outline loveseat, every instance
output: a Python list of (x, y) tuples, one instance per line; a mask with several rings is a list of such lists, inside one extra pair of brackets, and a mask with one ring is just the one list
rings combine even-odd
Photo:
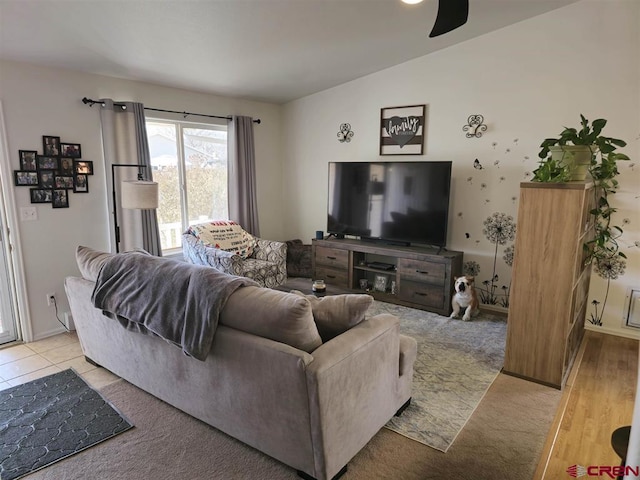
[[(286, 243), (251, 236), (233, 221), (217, 221), (198, 225), (192, 225), (182, 235), (183, 256), (186, 261), (194, 264), (209, 266), (228, 274), (250, 278), (257, 282), (260, 286), (272, 288), (285, 283), (287, 279), (287, 247)], [(215, 240), (208, 242), (203, 233), (210, 233), (211, 227), (222, 227), (223, 231), (218, 233), (218, 238), (223, 237), (229, 241), (229, 245), (240, 245), (239, 249), (233, 248), (226, 249), (214, 246)]]
[[(106, 267), (115, 255), (79, 247), (76, 255), (82, 277), (66, 277), (65, 287), (81, 346), (87, 359), (168, 403), (297, 470), (300, 477), (324, 480), (339, 477), (346, 469), (346, 465), (388, 421), (410, 401), (413, 366), (416, 356), (416, 340), (399, 334), (399, 319), (390, 315), (366, 316), (366, 309), (372, 300), (367, 294), (316, 298), (254, 286), (238, 287), (227, 299), (221, 311), (210, 350), (203, 361), (185, 354), (179, 347), (155, 335), (147, 335), (129, 330), (94, 306), (92, 298), (104, 282)], [(210, 268), (154, 257), (150, 262), (173, 262), (171, 269), (193, 269), (193, 275), (199, 275)], [(145, 315), (155, 310), (153, 303), (145, 311)], [(180, 305), (182, 298), (172, 298)]]

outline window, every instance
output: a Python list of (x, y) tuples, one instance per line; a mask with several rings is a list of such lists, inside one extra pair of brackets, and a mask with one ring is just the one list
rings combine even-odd
[(147, 119), (146, 124), (154, 181), (158, 182), (160, 195), (159, 207), (157, 211), (162, 251), (166, 254), (181, 248), (181, 234), (190, 224), (201, 223), (217, 219), (228, 219), (227, 174), (227, 126), (201, 124), (151, 119)]

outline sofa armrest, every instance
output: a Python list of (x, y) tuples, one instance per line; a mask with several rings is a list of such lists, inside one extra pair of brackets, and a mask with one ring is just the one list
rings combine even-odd
[(310, 399), (311, 427), (314, 450), (320, 453), (316, 456), (316, 478), (321, 477), (331, 478), (383, 427), (399, 408), (397, 391), (399, 379), (399, 319), (391, 315), (384, 314), (369, 318), (316, 349), (312, 354), (314, 359), (307, 369), (307, 380)]
[(256, 242), (251, 258), (268, 261), (277, 265), (278, 274), (282, 275), (284, 279), (283, 284), (286, 280), (287, 270), (286, 261), (287, 263), (287, 247), (286, 243), (277, 241), (262, 239), (255, 236)]

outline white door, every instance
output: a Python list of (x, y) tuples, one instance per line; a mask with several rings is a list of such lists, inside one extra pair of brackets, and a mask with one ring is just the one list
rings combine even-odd
[[(5, 226), (5, 222), (4, 209), (0, 208), (0, 291), (0, 344), (6, 343), (16, 340), (16, 327), (12, 289), (11, 275), (8, 266), (8, 260), (10, 257), (10, 248), (7, 236), (7, 230)], [(2, 202), (0, 202), (0, 207), (2, 206)]]
[(0, 344), (17, 340), (16, 303), (14, 275), (11, 247), (7, 216), (7, 208), (8, 202), (12, 201), (8, 187), (12, 178), (7, 150), (6, 134), (4, 126), (4, 119), (1, 100), (0, 103), (0, 209)]

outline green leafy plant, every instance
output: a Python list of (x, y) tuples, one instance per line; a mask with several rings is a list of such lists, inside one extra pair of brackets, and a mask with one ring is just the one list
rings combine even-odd
[(534, 174), (532, 181), (548, 183), (561, 183), (569, 181), (571, 176), (571, 173), (568, 166), (549, 157), (545, 161), (541, 161), (539, 167), (533, 172)]
[(533, 181), (544, 182), (566, 182), (570, 177), (567, 167), (551, 158), (550, 147), (569, 145), (587, 145), (591, 152), (591, 160), (588, 171), (594, 184), (594, 206), (589, 213), (593, 216), (594, 230), (593, 238), (583, 244), (586, 264), (592, 264), (599, 276), (607, 280), (607, 293), (599, 312), (597, 306), (601, 304), (594, 299), (596, 313), (591, 315), (591, 324), (600, 325), (608, 295), (610, 280), (624, 274), (626, 255), (620, 250), (617, 239), (624, 233), (621, 227), (613, 223), (613, 217), (617, 210), (610, 205), (609, 197), (618, 190), (618, 182), (616, 178), (619, 174), (617, 166), (618, 161), (630, 160), (628, 156), (622, 153), (616, 152), (617, 148), (626, 146), (626, 141), (605, 136), (601, 134), (608, 121), (604, 119), (597, 119), (590, 123), (581, 113), (580, 129), (565, 127), (557, 138), (547, 138), (540, 145), (540, 166), (534, 173)]
[(547, 158), (549, 154), (549, 147), (553, 146), (576, 145), (583, 145), (591, 147), (592, 155), (598, 151), (603, 155), (607, 155), (612, 152), (618, 147), (625, 147), (627, 143), (621, 140), (601, 135), (602, 131), (606, 125), (607, 120), (603, 119), (597, 119), (590, 123), (581, 113), (581, 129), (565, 127), (557, 138), (547, 138), (540, 145), (541, 149), (538, 155), (541, 159)]

